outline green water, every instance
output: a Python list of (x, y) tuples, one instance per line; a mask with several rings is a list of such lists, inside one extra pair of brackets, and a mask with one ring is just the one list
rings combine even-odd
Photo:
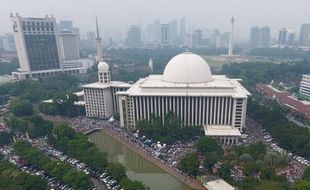
[(135, 152), (123, 145), (119, 142), (107, 134), (103, 131), (99, 131), (91, 134), (89, 136), (92, 142), (93, 142), (101, 149), (107, 152), (110, 160), (116, 160), (121, 163), (126, 167), (127, 171), (127, 176), (132, 180), (137, 180), (141, 181), (146, 185), (152, 189), (150, 190), (189, 190), (190, 188), (183, 183), (178, 180), (158, 167)]

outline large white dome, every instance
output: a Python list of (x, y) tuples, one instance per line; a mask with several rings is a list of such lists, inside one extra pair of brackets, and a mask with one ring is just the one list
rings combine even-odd
[(109, 65), (105, 62), (100, 62), (98, 65), (98, 71), (103, 72), (108, 72), (109, 70)]
[(194, 54), (190, 52), (185, 52), (183, 53), (178, 55), (172, 58), (168, 63), (165, 68), (163, 75), (162, 80), (166, 82), (181, 83), (203, 83), (213, 81), (212, 75), (209, 66), (205, 60), (198, 55)]

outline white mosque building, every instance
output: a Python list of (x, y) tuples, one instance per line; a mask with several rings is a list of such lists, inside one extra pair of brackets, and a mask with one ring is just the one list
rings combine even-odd
[(109, 118), (115, 113), (119, 113), (120, 119), (121, 127), (134, 128), (137, 122), (144, 119), (149, 120), (153, 114), (160, 116), (164, 123), (164, 117), (168, 112), (172, 112), (181, 118), (184, 126), (203, 126), (205, 135), (219, 138), (224, 144), (235, 144), (241, 136), (242, 129), (245, 125), (247, 99), (250, 93), (239, 83), (240, 79), (230, 79), (223, 75), (212, 75), (209, 66), (205, 60), (198, 55), (189, 52), (185, 52), (174, 57), (169, 61), (165, 68), (163, 75), (149, 75), (148, 77), (140, 79), (132, 85), (127, 83), (115, 81), (111, 81), (108, 63), (100, 62), (98, 66), (98, 72), (99, 82), (94, 83), (83, 86), (86, 111), (87, 117)]
[(164, 117), (169, 111), (179, 116), (185, 126), (204, 126), (205, 135), (219, 138), (224, 144), (233, 144), (237, 142), (241, 135), (242, 129), (245, 125), (247, 99), (250, 94), (239, 82), (239, 79), (230, 79), (223, 75), (212, 75), (209, 66), (205, 60), (199, 56), (189, 52), (185, 52), (174, 57), (169, 61), (165, 68), (163, 75), (149, 75), (148, 77), (140, 79), (127, 90), (122, 92), (118, 92), (120, 121), (122, 127), (135, 127), (137, 122), (144, 119), (149, 120), (153, 114), (160, 116), (164, 123)]
[(150, 75), (146, 78), (142, 78), (132, 85), (127, 83), (115, 81), (111, 81), (111, 78), (108, 64), (102, 61), (98, 65), (98, 82), (83, 86), (86, 112), (86, 116), (106, 119), (117, 113), (119, 114), (121, 127), (134, 128), (139, 120), (150, 120), (153, 114), (161, 117), (163, 122), (167, 113), (172, 112), (182, 120), (184, 126), (202, 126), (206, 136), (216, 137), (224, 144), (236, 144), (241, 136), (242, 129), (245, 125), (247, 103), (247, 99), (250, 93), (239, 83), (240, 79), (230, 79), (223, 75), (212, 75), (209, 66), (205, 60), (198, 55), (188, 52), (184, 52), (174, 57), (168, 62), (162, 75)]

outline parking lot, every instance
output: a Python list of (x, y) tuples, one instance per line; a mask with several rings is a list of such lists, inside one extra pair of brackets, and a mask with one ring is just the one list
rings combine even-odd
[(13, 151), (12, 147), (8, 146), (3, 146), (5, 147), (0, 147), (0, 155), (1, 153), (4, 157), (6, 159), (11, 163), (24, 172), (29, 174), (38, 176), (42, 178), (43, 179), (47, 180), (48, 184), (48, 189), (51, 190), (74, 190), (70, 186), (50, 176), (44, 171), (39, 168), (36, 167), (26, 163), (18, 156), (14, 154), (13, 155)]
[(251, 143), (256, 142), (261, 140), (264, 141), (270, 151), (273, 151), (282, 154), (288, 155), (292, 160), (289, 164), (289, 168), (279, 172), (279, 174), (285, 176), (289, 182), (291, 182), (295, 179), (296, 179), (300, 178), (302, 174), (303, 168), (307, 166), (309, 167), (310, 165), (310, 161), (300, 156), (288, 151), (281, 147), (277, 143), (269, 132), (265, 130), (261, 124), (253, 119), (249, 117), (248, 117), (246, 121), (246, 125), (247, 127), (245, 131), (247, 138), (243, 140), (243, 143)]
[(115, 180), (105, 172), (101, 172), (96, 170), (96, 169), (88, 167), (85, 163), (79, 161), (79, 160), (72, 158), (57, 150), (47, 144), (47, 140), (46, 138), (42, 138), (37, 140), (34, 144), (36, 147), (50, 157), (51, 157), (58, 160), (69, 163), (70, 165), (78, 170), (83, 172), (87, 175), (88, 175), (92, 178), (98, 180), (100, 185), (99, 187), (94, 187), (93, 190), (97, 189), (122, 190), (121, 185)]

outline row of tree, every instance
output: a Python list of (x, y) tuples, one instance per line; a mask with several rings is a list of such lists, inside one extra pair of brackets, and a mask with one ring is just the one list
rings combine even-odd
[(38, 79), (36, 80), (30, 80), (32, 79), (18, 81), (13, 83), (8, 83), (0, 85), (0, 96), (5, 96), (3, 95), (10, 96), (19, 97), (20, 99), (30, 101), (31, 103), (35, 103), (44, 100), (53, 98), (60, 94), (67, 94), (74, 91), (78, 90), (79, 80), (74, 76), (67, 75), (61, 74), (54, 77)]
[(41, 177), (31, 175), (20, 171), (13, 165), (7, 161), (2, 158), (0, 158), (0, 189), (3, 190), (46, 190), (47, 188), (47, 181), (40, 178)]
[[(233, 149), (225, 155), (221, 161), (222, 163), (221, 168), (217, 171), (219, 175), (224, 179), (235, 185), (240, 189), (264, 189), (268, 188), (277, 189), (288, 189), (289, 187), (285, 177), (279, 176), (275, 172), (277, 168), (280, 168), (284, 166), (288, 163), (289, 159), (287, 156), (278, 154), (277, 153), (267, 152), (266, 146), (261, 142), (257, 142), (259, 143), (238, 146)], [(231, 171), (235, 166), (239, 166), (242, 170), (244, 175), (244, 179), (239, 182), (232, 179), (231, 175)]]
[(119, 163), (113, 162), (108, 162), (106, 153), (99, 150), (93, 143), (89, 142), (87, 136), (84, 135), (75, 131), (71, 128), (67, 126), (63, 125), (58, 127), (54, 128), (52, 135), (50, 135), (49, 139), (49, 143), (57, 149), (63, 152), (71, 157), (75, 158), (83, 162), (92, 168), (98, 170), (102, 172), (106, 172), (112, 177), (120, 183), (125, 190), (144, 190), (149, 189), (139, 181), (132, 181), (127, 178), (126, 173), (124, 166)]
[(310, 60), (310, 51), (306, 51), (298, 50), (290, 48), (282, 48), (284, 49), (278, 48), (256, 48), (258, 49), (253, 49), (250, 53), (251, 55), (256, 56), (260, 56), (276, 58), (282, 58), (299, 59), (303, 59)]
[(39, 116), (35, 116), (24, 118), (17, 117), (15, 116), (10, 116), (12, 117), (5, 118), (6, 123), (10, 128), (12, 133), (17, 132), (26, 133), (27, 131), (30, 137), (31, 138), (35, 138), (47, 136), (52, 133), (53, 127), (53, 123), (49, 121), (45, 120), (41, 117)]
[(12, 136), (9, 132), (3, 131), (1, 131), (0, 134), (0, 145), (7, 145), (11, 143), (12, 141)]
[(0, 62), (0, 66), (1, 70), (0, 71), (0, 75), (11, 75), (12, 72), (17, 70), (19, 66), (19, 62), (17, 58), (15, 60), (14, 58), (11, 62), (11, 63), (4, 62)]
[(286, 117), (285, 113), (279, 107), (275, 105), (262, 105), (257, 102), (251, 99), (248, 104), (248, 111), (250, 115), (260, 121), (263, 125), (272, 135), (279, 144), (282, 147), (296, 154), (310, 158), (310, 151), (309, 153), (310, 145), (310, 131), (306, 128), (301, 128), (297, 126), (293, 123), (289, 121)]
[(82, 172), (79, 171), (71, 166), (67, 163), (63, 162), (59, 162), (53, 161), (47, 156), (46, 156), (41, 152), (35, 148), (29, 143), (24, 141), (21, 141), (14, 144), (14, 152), (19, 155), (25, 160), (32, 165), (36, 166), (42, 169), (48, 173), (49, 175), (54, 177), (59, 180), (60, 180), (76, 189), (84, 190), (92, 187), (92, 183), (90, 179), (87, 175)]
[[(193, 176), (197, 176), (205, 172), (213, 172), (230, 183), (238, 187), (238, 189), (266, 189), (269, 183), (273, 189), (288, 189), (289, 186), (285, 178), (277, 175), (275, 170), (286, 165), (290, 159), (287, 156), (269, 152), (266, 151), (266, 146), (261, 142), (256, 143), (254, 144), (238, 146), (233, 149), (228, 151), (224, 154), (221, 147), (214, 138), (206, 137), (200, 137), (196, 144), (197, 152), (195, 153), (188, 153), (180, 160), (179, 166), (181, 170)], [(240, 167), (243, 171), (245, 178), (240, 182), (233, 180), (231, 176), (231, 172), (235, 165)], [(204, 158), (204, 168), (200, 168), (200, 160)], [(214, 167), (219, 161), (221, 164), (220, 168), (216, 170)]]
[(165, 115), (164, 120), (163, 121), (161, 117), (155, 115), (155, 114), (152, 115), (150, 120), (141, 120), (137, 122), (137, 127), (146, 137), (156, 141), (160, 141), (164, 143), (172, 143), (181, 140), (185, 140), (185, 141), (200, 135), (201, 133), (201, 127), (199, 126), (184, 126), (180, 118), (171, 112)]
[(61, 95), (57, 96), (52, 99), (52, 102), (48, 103), (43, 102), (39, 104), (39, 108), (42, 113), (50, 115), (60, 115), (68, 117), (76, 117), (78, 116), (85, 115), (85, 107), (83, 106), (75, 105), (75, 102), (79, 101), (78, 96), (72, 93), (70, 93), (66, 95)]
[(300, 61), (302, 62), (297, 62), (293, 64), (284, 64), (286, 63), (279, 64), (275, 64), (267, 62), (257, 62), (241, 63), (243, 64), (237, 63), (232, 63), (228, 65), (224, 65), (221, 74), (224, 74), (232, 78), (239, 78), (243, 79), (243, 83), (246, 87), (249, 90), (253, 93), (255, 93), (255, 87), (257, 83), (265, 83), (269, 84), (272, 80), (275, 82), (282, 82), (287, 84), (291, 84), (293, 86), (298, 86), (301, 79), (301, 75), (305, 73), (310, 73), (310, 65), (308, 61)]

